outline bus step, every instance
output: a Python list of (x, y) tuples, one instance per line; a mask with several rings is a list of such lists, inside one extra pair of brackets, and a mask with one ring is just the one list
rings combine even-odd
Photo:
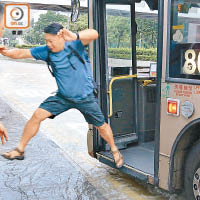
[[(129, 133), (131, 134), (122, 135), (115, 137), (114, 138), (116, 146), (117, 144), (118, 149), (123, 149), (127, 148), (127, 145), (133, 143), (138, 142), (138, 135), (137, 137), (136, 133)], [(105, 146), (105, 150), (107, 151), (110, 150), (110, 147), (107, 143)]]

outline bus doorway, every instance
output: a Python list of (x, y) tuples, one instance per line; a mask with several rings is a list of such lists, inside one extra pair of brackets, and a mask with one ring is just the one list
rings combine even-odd
[[(95, 15), (96, 17), (97, 28), (100, 35), (99, 43), (96, 47), (96, 56), (97, 60), (95, 72), (96, 79), (100, 86), (100, 92), (99, 96), (102, 109), (113, 131), (115, 141), (124, 156), (125, 164), (124, 170), (131, 170), (127, 173), (132, 173), (137, 176), (135, 172), (140, 172), (144, 178), (150, 177), (154, 177), (155, 132), (156, 112), (156, 83), (157, 37), (157, 11), (152, 12), (144, 1), (137, 3), (127, 0), (120, 3), (117, 1), (98, 1), (96, 5), (98, 10)], [(109, 152), (109, 148), (96, 132), (94, 139), (94, 144), (97, 156), (104, 163), (114, 166), (112, 156)]]

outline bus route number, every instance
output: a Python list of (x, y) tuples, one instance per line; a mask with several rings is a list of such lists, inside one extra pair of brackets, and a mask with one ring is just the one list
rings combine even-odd
[(195, 74), (195, 72), (197, 72), (196, 74), (199, 74), (200, 72), (200, 52), (196, 53), (195, 50), (191, 49), (188, 49), (185, 53), (185, 62), (183, 66), (183, 73), (188, 74)]

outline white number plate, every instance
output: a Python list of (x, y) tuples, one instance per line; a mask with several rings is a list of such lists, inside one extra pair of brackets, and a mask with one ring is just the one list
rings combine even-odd
[(183, 69), (183, 73), (187, 74), (191, 74), (195, 75), (196, 74), (200, 74), (200, 49), (199, 51), (192, 49), (188, 49), (185, 53), (185, 62), (182, 69)]

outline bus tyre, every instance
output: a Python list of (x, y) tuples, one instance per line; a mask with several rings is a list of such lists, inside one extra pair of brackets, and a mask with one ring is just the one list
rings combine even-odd
[(198, 143), (191, 149), (186, 159), (185, 169), (184, 178), (184, 186), (186, 198), (186, 200), (200, 200), (200, 143)]

